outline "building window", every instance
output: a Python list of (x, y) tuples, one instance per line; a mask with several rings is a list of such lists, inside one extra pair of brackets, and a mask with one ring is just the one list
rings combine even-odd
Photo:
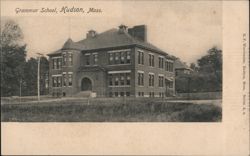
[(117, 51), (118, 52), (114, 51), (108, 52), (109, 58), (109, 65), (118, 64), (130, 64), (131, 60), (130, 53), (130, 51), (122, 50), (121, 50)]
[(119, 63), (120, 53), (116, 52), (118, 53), (115, 53), (115, 64), (119, 64), (120, 62)]
[(73, 55), (74, 54), (70, 53), (69, 53), (68, 57), (69, 55), (68, 62), (71, 67), (73, 64)]
[(66, 74), (63, 74), (63, 86), (66, 87), (67, 80), (66, 79)]
[(57, 64), (56, 60), (57, 62), (57, 59), (52, 59), (53, 67), (51, 68), (56, 69)]
[(117, 92), (115, 92), (115, 97), (118, 97), (119, 95), (119, 93)]
[(173, 72), (173, 62), (170, 62), (170, 72)]
[(155, 67), (154, 66), (154, 55), (153, 54), (149, 54), (149, 66)]
[(171, 64), (172, 63), (168, 62), (168, 71), (171, 71)]
[(68, 74), (68, 82), (69, 84), (67, 85), (72, 86), (72, 74)]
[(159, 97), (163, 98), (164, 96), (164, 92), (159, 92)]
[(140, 51), (138, 51), (138, 64), (139, 64), (143, 65), (144, 63), (144, 53)]
[(128, 65), (131, 61), (130, 51), (127, 51), (126, 54), (126, 62)]
[(170, 83), (169, 88), (173, 88), (173, 81), (170, 81)]
[(112, 86), (113, 84), (113, 75), (111, 74), (109, 74), (109, 85)]
[(61, 69), (61, 58), (52, 58), (52, 69)]
[(86, 59), (86, 65), (90, 65), (90, 55), (85, 55)]
[(144, 73), (138, 73), (138, 85), (139, 85), (143, 86), (144, 84)]
[(61, 69), (61, 58), (58, 58), (57, 61), (57, 65), (58, 69)]
[(57, 83), (56, 81), (56, 77), (52, 77), (53, 85), (53, 87), (56, 87)]
[(118, 86), (119, 84), (119, 77), (117, 75), (115, 78), (115, 86)]
[(57, 87), (61, 87), (61, 77), (57, 77)]
[(131, 81), (130, 74), (130, 73), (126, 73), (126, 85), (130, 85), (130, 79)]
[(45, 78), (45, 88), (47, 89), (49, 86), (49, 78), (48, 73), (46, 73)]
[(167, 61), (166, 64), (166, 69), (167, 71), (171, 71), (171, 70), (170, 67), (171, 69), (170, 65), (171, 67), (170, 62)]
[(61, 76), (53, 76), (52, 79), (52, 86), (55, 87), (61, 87)]
[(164, 85), (164, 77), (163, 76), (159, 76), (159, 87), (163, 87)]
[(154, 86), (154, 74), (149, 74), (149, 86)]
[(173, 63), (168, 61), (166, 61), (165, 64), (166, 71), (173, 72)]
[(154, 97), (154, 92), (149, 92), (149, 97)]
[(129, 97), (130, 96), (130, 92), (126, 92), (126, 96)]
[(120, 84), (123, 85), (125, 84), (125, 80), (124, 75), (122, 72), (120, 75)]
[(110, 65), (114, 64), (114, 58), (112, 57), (114, 57), (113, 54), (114, 53), (109, 53), (109, 63)]
[(66, 53), (64, 53), (63, 55), (62, 53), (62, 57), (63, 61), (62, 59), (62, 65), (65, 66), (66, 64)]
[(115, 71), (110, 71), (108, 75), (109, 83), (108, 81), (109, 86), (117, 86), (121, 85), (122, 86), (126, 85), (130, 85), (130, 72), (124, 71), (119, 71), (115, 72), (117, 71), (113, 72)]
[(169, 81), (167, 82), (168, 88), (173, 88), (173, 81)]
[(159, 57), (159, 68), (164, 68), (164, 58), (163, 57)]
[(166, 61), (165, 64), (165, 70), (168, 71), (169, 70), (168, 67), (168, 61)]
[(125, 52), (121, 52), (120, 54), (121, 58), (120, 56), (121, 60), (121, 64), (124, 64), (125, 62)]
[(138, 96), (140, 97), (144, 97), (144, 92), (138, 92)]
[(109, 97), (113, 97), (113, 92), (109, 92)]
[(124, 97), (122, 96), (124, 96), (124, 92), (120, 92), (120, 96)]
[(93, 54), (93, 59), (94, 57), (93, 64), (96, 65), (97, 65), (98, 61), (98, 54)]

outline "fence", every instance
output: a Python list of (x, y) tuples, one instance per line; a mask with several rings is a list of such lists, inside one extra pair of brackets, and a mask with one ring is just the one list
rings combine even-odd
[(197, 93), (177, 93), (177, 97), (175, 98), (180, 99), (198, 99), (196, 100), (205, 99), (203, 100), (208, 99), (222, 99), (222, 92), (201, 92)]

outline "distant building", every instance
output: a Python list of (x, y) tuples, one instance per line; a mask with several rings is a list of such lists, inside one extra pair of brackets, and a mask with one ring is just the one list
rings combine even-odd
[(187, 63), (182, 62), (180, 59), (176, 59), (174, 63), (175, 72), (175, 76), (179, 76), (188, 75), (192, 73), (190, 72), (194, 71), (187, 65), (185, 64)]
[(126, 25), (122, 25), (117, 29), (111, 29), (99, 34), (95, 31), (91, 30), (87, 33), (86, 38), (77, 42), (73, 42), (70, 38), (66, 41), (62, 48), (49, 54), (50, 75), (49, 82), (50, 94), (57, 97), (62, 96), (83, 96), (87, 95), (101, 97), (121, 97), (125, 96), (142, 97), (164, 97), (167, 95), (173, 95), (175, 91), (174, 85), (175, 87), (174, 59), (170, 55), (147, 42), (147, 31), (145, 25), (135, 26), (132, 28), (127, 29)]

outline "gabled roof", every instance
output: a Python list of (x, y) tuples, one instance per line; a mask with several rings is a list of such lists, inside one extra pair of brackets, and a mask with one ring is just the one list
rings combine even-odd
[(176, 59), (174, 63), (175, 70), (176, 69), (185, 69), (192, 70), (190, 67), (181, 61), (179, 60), (181, 59)]
[(80, 50), (83, 48), (81, 46), (74, 42), (73, 42), (71, 38), (69, 38), (64, 44), (62, 48), (62, 50), (69, 49), (73, 49)]
[(48, 56), (61, 54), (62, 50), (72, 49), (77, 50), (81, 50), (83, 46), (81, 45), (77, 45), (79, 44), (75, 43), (70, 37), (64, 44), (62, 48), (53, 52), (52, 52), (46, 55), (48, 55)]
[(47, 56), (57, 55), (61, 54), (61, 49), (54, 51), (46, 55), (49, 55)]
[[(74, 42), (70, 39), (67, 40), (62, 48), (62, 50), (67, 49), (74, 49), (84, 51), (100, 49), (107, 48), (112, 48), (116, 47), (125, 46), (135, 45), (160, 53), (164, 55), (168, 55), (168, 54), (155, 46), (147, 42), (139, 40), (133, 37), (129, 34), (126, 31), (121, 33), (118, 29), (113, 28), (113, 29), (108, 30), (93, 37), (89, 37), (83, 40), (77, 41), (79, 42)], [(47, 55), (53, 55), (53, 53), (51, 53)]]
[(137, 39), (136, 39), (126, 32), (120, 33), (118, 29), (112, 28), (114, 29), (111, 29), (102, 33), (96, 35), (95, 37), (91, 38), (87, 38), (76, 43), (80, 43), (81, 45), (85, 45), (85, 48), (81, 50), (86, 50), (99, 49), (106, 48), (123, 46), (134, 45), (140, 45), (146, 48), (160, 52), (164, 53), (166, 52), (164, 52), (158, 48), (147, 42), (141, 41)]

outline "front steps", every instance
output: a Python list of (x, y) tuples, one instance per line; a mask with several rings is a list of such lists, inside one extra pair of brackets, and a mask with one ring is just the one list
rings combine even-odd
[(92, 97), (96, 97), (96, 93), (91, 91), (82, 91), (78, 93), (74, 96), (77, 97), (83, 97), (87, 98)]

